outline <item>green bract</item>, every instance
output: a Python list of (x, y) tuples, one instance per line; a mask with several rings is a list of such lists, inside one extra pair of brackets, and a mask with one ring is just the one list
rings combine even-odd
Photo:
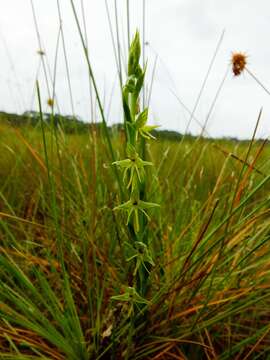
[(150, 132), (155, 129), (159, 127), (158, 125), (154, 125), (150, 126), (148, 125), (146, 125), (144, 126), (138, 130), (138, 131), (142, 137), (146, 138), (147, 139), (155, 139), (155, 138)]
[(155, 137), (149, 133), (160, 126), (155, 125), (149, 126), (151, 125), (147, 125), (148, 115), (148, 108), (146, 108), (143, 112), (138, 115), (135, 121), (135, 125), (137, 132), (137, 134), (139, 134), (143, 137), (147, 139), (155, 139)]

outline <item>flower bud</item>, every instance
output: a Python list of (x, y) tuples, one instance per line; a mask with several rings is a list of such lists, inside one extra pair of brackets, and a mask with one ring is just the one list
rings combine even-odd
[(129, 53), (128, 70), (128, 75), (130, 76), (136, 74), (138, 70), (140, 56), (141, 52), (140, 39), (138, 31), (137, 31), (131, 44)]

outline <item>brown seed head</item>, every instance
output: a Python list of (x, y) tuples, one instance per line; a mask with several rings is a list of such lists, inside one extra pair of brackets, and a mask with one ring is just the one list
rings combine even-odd
[(47, 101), (47, 105), (51, 107), (53, 107), (54, 103), (54, 100), (51, 98), (50, 97)]
[(234, 53), (233, 52), (231, 61), (232, 65), (232, 70), (235, 76), (239, 76), (243, 71), (245, 68), (247, 63), (246, 59), (247, 57), (245, 54), (241, 53)]
[(37, 54), (41, 56), (44, 56), (45, 54), (45, 52), (44, 51), (40, 49), (40, 50), (37, 51)]

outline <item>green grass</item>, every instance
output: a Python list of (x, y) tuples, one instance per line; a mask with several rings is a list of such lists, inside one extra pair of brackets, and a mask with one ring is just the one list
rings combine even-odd
[[(269, 185), (268, 166), (269, 150), (267, 145), (256, 162), (258, 173), (228, 154), (232, 153), (243, 160), (248, 149), (247, 144), (222, 141), (196, 140), (179, 143), (162, 140), (151, 143), (147, 149), (147, 156), (156, 166), (152, 169), (149, 200), (161, 204), (160, 211), (154, 213), (149, 224), (148, 239), (155, 264), (150, 274), (150, 286), (145, 297), (148, 301), (146, 317), (139, 312), (134, 318), (130, 317), (129, 303), (112, 301), (111, 297), (120, 294), (129, 283), (132, 273), (126, 262), (126, 243), (129, 237), (124, 215), (112, 210), (119, 202), (119, 192), (102, 134), (67, 135), (58, 133), (56, 146), (55, 132), (48, 128), (44, 131), (47, 147), (47, 164), (40, 130), (5, 126), (1, 128), (0, 163), (1, 173), (0, 194), (1, 198), (0, 311), (0, 346), (2, 359), (69, 359), (128, 358), (132, 359), (173, 358), (200, 359), (209, 358), (229, 359), (236, 358), (266, 358), (270, 346), (268, 332), (270, 296), (269, 285)], [(116, 133), (111, 139), (117, 156), (122, 157), (124, 140), (121, 134)], [(247, 160), (250, 164), (262, 143), (254, 143)], [(180, 150), (175, 165), (171, 169), (171, 159), (180, 145)], [(227, 157), (217, 146), (228, 153)]]

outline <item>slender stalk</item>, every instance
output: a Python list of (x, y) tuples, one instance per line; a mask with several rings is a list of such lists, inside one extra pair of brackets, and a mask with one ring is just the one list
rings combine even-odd
[(49, 162), (49, 158), (46, 138), (45, 133), (45, 129), (44, 124), (42, 107), (41, 102), (41, 98), (39, 85), (38, 80), (36, 84), (37, 88), (37, 92), (40, 118), (42, 134), (44, 152), (45, 156), (45, 160), (47, 171), (48, 181), (50, 189), (50, 193), (52, 209), (57, 241), (57, 245), (59, 256), (60, 261), (63, 271), (65, 271), (63, 248), (63, 243), (62, 234), (59, 223), (58, 209), (56, 199), (55, 188), (53, 179), (51, 171), (51, 167)]
[(130, 42), (130, 0), (126, 0), (126, 4), (127, 16), (127, 32), (128, 46), (128, 50), (129, 52)]
[(66, 47), (65, 36), (63, 28), (62, 12), (61, 11), (60, 2), (61, 1), (57, 0), (57, 6), (59, 22), (60, 29), (61, 35), (62, 45), (64, 57), (66, 72), (67, 79), (69, 92), (70, 101), (72, 114), (75, 119), (75, 112), (74, 101), (73, 97), (71, 79), (69, 65), (68, 60), (67, 51)]
[(114, 1), (115, 17), (116, 35), (117, 47), (118, 65), (120, 81), (120, 82), (122, 88), (123, 81), (122, 76), (122, 72), (121, 55), (121, 46), (119, 34), (119, 30), (118, 13), (117, 0)]
[[(108, 130), (105, 118), (104, 112), (99, 94), (99, 93), (94, 75), (90, 61), (88, 51), (86, 46), (84, 40), (81, 28), (76, 10), (73, 0), (70, 0), (73, 12), (77, 26), (81, 41), (88, 68), (89, 73), (92, 80), (93, 85), (98, 105), (102, 120), (102, 121), (104, 132), (109, 149), (109, 152), (112, 160), (115, 161), (116, 159), (112, 144)], [(123, 194), (122, 183), (117, 168), (114, 168), (114, 172), (117, 180), (120, 191), (121, 198), (123, 198)]]
[[(89, 86), (90, 104), (90, 110), (91, 120), (92, 124), (96, 121), (94, 111), (94, 110), (93, 91), (91, 77), (89, 77)], [(88, 51), (88, 39), (86, 23), (85, 9), (84, 4), (84, 0), (81, 0), (81, 10), (83, 22), (85, 44)], [(94, 133), (93, 136), (94, 138)]]
[[(142, 36), (142, 45), (143, 43), (142, 50), (142, 56), (143, 68), (145, 67), (146, 63), (145, 53), (146, 49), (146, 2), (147, 1), (143, 0), (143, 9), (142, 16), (143, 22), (142, 20), (143, 25)], [(146, 99), (145, 84), (144, 85), (142, 90), (143, 92), (142, 107), (145, 108)]]
[(270, 92), (262, 83), (246, 66), (245, 69), (248, 73), (262, 88), (269, 96), (270, 94)]
[(217, 90), (208, 112), (204, 123), (201, 132), (200, 137), (202, 137), (203, 136), (206, 129), (211, 115), (216, 104), (218, 98), (224, 85), (229, 73), (230, 69), (230, 67), (228, 66), (223, 77)]
[(224, 37), (225, 31), (226, 30), (223, 30), (216, 47), (205, 76), (197, 97), (193, 108), (191, 112), (190, 117), (185, 130), (184, 135), (181, 140), (178, 147), (177, 152), (176, 150), (174, 158), (172, 161), (171, 166), (169, 172), (170, 175), (171, 173), (177, 160), (179, 153), (181, 144), (182, 144), (187, 133), (191, 123), (193, 119), (200, 100), (207, 83), (210, 74), (217, 56), (219, 50)]
[(119, 79), (120, 88), (122, 88), (122, 84), (121, 69), (119, 68), (119, 64), (117, 54), (117, 50), (114, 36), (113, 31), (112, 21), (111, 18), (108, 5), (107, 0), (105, 0), (105, 4), (107, 17), (108, 21), (111, 38), (112, 43), (113, 47), (114, 56)]
[[(34, 5), (33, 0), (30, 0), (32, 11), (35, 28), (38, 41), (39, 49), (40, 51), (44, 51), (45, 54), (45, 47), (44, 49), (42, 45), (41, 36), (39, 30), (37, 18)], [(48, 98), (51, 98), (51, 94), (50, 90), (49, 81), (47, 73), (46, 68), (44, 57), (44, 55), (41, 55), (41, 60), (45, 78), (47, 89), (48, 94)]]

